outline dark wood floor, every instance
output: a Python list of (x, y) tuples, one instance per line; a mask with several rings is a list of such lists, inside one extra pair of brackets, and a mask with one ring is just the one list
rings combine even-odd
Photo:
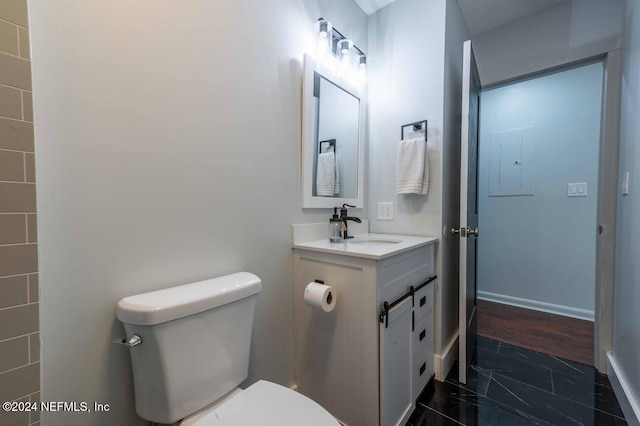
[(555, 356), (590, 366), (594, 366), (594, 322), (582, 320), (486, 301), (478, 300), (477, 309), (477, 315), (478, 335), (546, 354)]

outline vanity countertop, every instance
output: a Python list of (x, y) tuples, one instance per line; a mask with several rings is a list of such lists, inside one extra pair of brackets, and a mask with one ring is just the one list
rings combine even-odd
[[(293, 248), (314, 251), (378, 260), (382, 259), (423, 246), (436, 243), (439, 238), (432, 237), (369, 233), (357, 235), (353, 238), (341, 243), (330, 243), (327, 238), (320, 240), (293, 244)], [(384, 241), (381, 243), (376, 243), (376, 241)]]

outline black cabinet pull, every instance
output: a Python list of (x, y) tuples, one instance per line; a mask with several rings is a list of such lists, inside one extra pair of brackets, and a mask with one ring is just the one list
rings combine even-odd
[(426, 301), (426, 296), (423, 296), (420, 300), (419, 306), (421, 307), (425, 305)]
[(425, 329), (421, 331), (419, 335), (419, 341), (421, 341), (425, 338), (426, 334), (426, 329)]
[(427, 362), (423, 363), (421, 367), (420, 366), (419, 375), (422, 376), (426, 369), (426, 363)]

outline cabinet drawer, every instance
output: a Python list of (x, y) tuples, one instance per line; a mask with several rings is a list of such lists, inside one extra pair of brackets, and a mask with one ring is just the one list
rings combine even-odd
[(430, 245), (380, 261), (377, 265), (377, 273), (379, 285), (378, 289), (380, 300), (385, 300), (389, 301), (394, 300), (406, 293), (412, 285), (416, 287), (434, 275), (434, 246)]
[(413, 342), (414, 354), (422, 354), (427, 348), (430, 343), (432, 344), (434, 337), (434, 321), (433, 312), (429, 315), (423, 316), (423, 318), (414, 322)]
[(434, 374), (434, 360), (433, 347), (434, 341), (432, 340), (428, 342), (426, 351), (421, 353), (414, 357), (414, 364), (412, 381), (413, 385), (413, 394), (417, 397)]
[(418, 321), (422, 319), (426, 314), (433, 316), (434, 314), (434, 292), (435, 280), (427, 285), (416, 292), (414, 298), (414, 302), (415, 320)]

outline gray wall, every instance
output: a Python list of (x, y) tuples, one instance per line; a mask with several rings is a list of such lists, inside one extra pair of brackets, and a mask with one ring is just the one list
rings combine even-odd
[[(479, 192), (479, 227), (483, 235), (478, 240), (478, 285), (481, 296), (549, 310), (564, 314), (593, 319), (594, 303), (597, 188), (603, 68), (600, 62), (484, 91), (481, 98)], [(497, 132), (525, 128), (535, 126), (533, 177), (534, 196), (489, 196), (489, 168), (492, 136)], [(571, 182), (587, 182), (588, 197), (567, 197), (567, 184)], [(493, 167), (498, 167), (498, 161), (492, 158)]]
[(625, 13), (622, 59), (622, 99), (620, 153), (620, 174), (630, 172), (630, 196), (619, 196), (618, 201), (616, 256), (614, 343), (613, 355), (636, 399), (636, 407), (640, 407), (640, 369), (637, 364), (640, 357), (640, 334), (638, 326), (640, 322), (639, 308), (640, 304), (640, 270), (638, 266), (638, 255), (640, 251), (640, 160), (640, 150), (638, 146), (640, 139), (640, 77), (639, 71), (640, 63), (640, 5), (637, 0), (628, 0)]
[(572, 0), (477, 35), (472, 38), (482, 85), (488, 85), (601, 54), (619, 48), (621, 39), (620, 31), (622, 18), (623, 0)]
[[(443, 145), (443, 179), (442, 206), (442, 225), (448, 229), (452, 227), (459, 227), (460, 213), (460, 155), (462, 88), (463, 43), (470, 38), (457, 2), (453, 0), (447, 0), (446, 16), (444, 72)], [(443, 327), (435, 332), (440, 338), (444, 348), (456, 334), (458, 326), (459, 254), (459, 238), (441, 238), (442, 261), (441, 280), (443, 284), (441, 299), (446, 302), (447, 309), (441, 312)]]
[[(35, 171), (31, 68), (29, 41), (29, 26), (26, 0), (0, 1), (0, 401), (36, 402), (40, 400), (40, 374), (39, 306)], [(0, 424), (19, 426), (34, 424), (39, 421), (39, 412), (8, 412), (0, 410)]]
[[(31, 0), (28, 7), (31, 20), (36, 134), (40, 248), (43, 400), (54, 401), (97, 401), (112, 405), (109, 414), (45, 413), (46, 425), (145, 424), (135, 414), (128, 350), (110, 343), (123, 335), (122, 326), (115, 318), (117, 300), (125, 296), (243, 270), (254, 272), (264, 280), (254, 322), (249, 384), (261, 377), (289, 386), (293, 380), (293, 339), (292, 258), (289, 239), (291, 223), (327, 221), (329, 210), (301, 211), (299, 177), (303, 52), (313, 50), (312, 24), (321, 15), (367, 50), (367, 16), (350, 0), (225, 1), (64, 1)], [(354, 215), (367, 216), (356, 209)]]

